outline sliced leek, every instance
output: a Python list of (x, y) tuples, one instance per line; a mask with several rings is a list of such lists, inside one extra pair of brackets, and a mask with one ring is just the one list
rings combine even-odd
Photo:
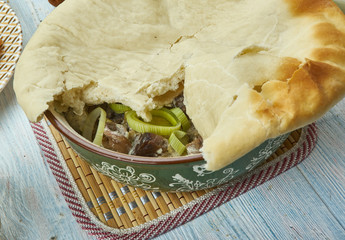
[(156, 116), (152, 116), (152, 120), (149, 122), (154, 125), (165, 126), (171, 126), (171, 123), (166, 119), (162, 117)]
[[(106, 121), (106, 112), (100, 107), (96, 107), (87, 117), (82, 134), (85, 138), (100, 146), (102, 143), (103, 134)], [(95, 136), (93, 140), (92, 141), (93, 130), (96, 122), (99, 119), (97, 128)]]
[(189, 139), (187, 133), (183, 131), (179, 130), (175, 131), (173, 133), (181, 142), (182, 143), (185, 145), (187, 144)]
[(175, 116), (171, 111), (165, 108), (163, 108), (159, 110), (152, 110), (151, 113), (153, 117), (160, 117), (166, 119), (170, 124), (170, 126), (166, 126), (156, 125), (151, 122), (145, 122), (139, 119), (135, 112), (136, 111), (128, 111), (125, 113), (125, 117), (128, 124), (132, 129), (138, 132), (143, 133), (148, 132), (153, 133), (158, 135), (169, 136), (173, 132), (180, 129), (181, 127), (181, 123)]
[(177, 118), (181, 121), (182, 128), (185, 132), (186, 131), (190, 128), (191, 125), (190, 122), (187, 117), (184, 113), (180, 108), (177, 107), (169, 110), (174, 113)]
[(186, 150), (186, 147), (184, 143), (186, 143), (186, 138), (187, 136), (185, 132), (177, 130), (172, 133), (169, 138), (169, 143), (170, 145), (175, 151), (177, 153), (180, 155), (183, 155)]
[(121, 114), (131, 110), (131, 108), (125, 105), (118, 103), (112, 103), (108, 105), (110, 106), (109, 107), (116, 113)]

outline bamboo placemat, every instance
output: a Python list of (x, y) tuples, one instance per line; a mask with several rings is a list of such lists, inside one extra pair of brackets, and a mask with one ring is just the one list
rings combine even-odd
[(38, 124), (32, 124), (36, 137), (68, 204), (77, 220), (83, 228), (100, 239), (122, 239), (144, 239), (156, 236), (188, 221), (238, 196), (289, 169), (303, 160), (311, 151), (315, 144), (316, 138), (316, 128), (315, 123), (309, 126), (291, 133), (287, 139), (275, 153), (263, 164), (248, 174), (220, 187), (211, 189), (192, 192), (182, 192), (172, 193), (148, 191), (121, 184), (98, 172), (92, 168), (77, 154), (73, 150), (65, 140), (51, 124), (43, 122)]
[[(119, 183), (104, 175), (96, 171), (77, 154), (73, 150), (54, 127), (50, 125), (50, 129), (53, 135), (79, 189), (92, 212), (105, 224), (111, 227), (118, 228), (130, 228), (148, 222), (161, 216), (194, 200), (213, 189), (191, 192), (169, 193), (147, 191), (139, 189)], [(294, 146), (298, 141), (301, 134), (301, 129), (293, 132), (283, 144), (266, 162), (270, 162), (280, 155), (286, 152)]]

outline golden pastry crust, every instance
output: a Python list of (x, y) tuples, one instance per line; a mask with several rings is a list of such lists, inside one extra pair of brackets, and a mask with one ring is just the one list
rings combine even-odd
[(129, 106), (145, 119), (150, 119), (149, 110), (165, 105), (181, 92), (183, 86), (187, 113), (204, 140), (202, 151), (209, 170), (216, 170), (231, 163), (266, 140), (296, 129), (314, 121), (345, 96), (345, 16), (332, 0), (213, 0), (206, 1), (188, 0), (142, 0), (139, 7), (131, 1), (97, 0), (68, 0), (45, 19), (23, 53), (16, 70), (14, 85), (18, 100), (31, 121), (38, 121), (47, 108), (54, 105), (60, 108), (73, 107), (77, 113), (86, 104), (98, 104), (104, 102), (120, 102)]
[[(303, 62), (294, 58), (285, 58), (276, 72), (276, 76), (259, 87), (259, 91), (250, 90), (245, 94), (239, 94), (237, 106), (233, 105), (234, 110), (229, 114), (228, 121), (226, 126), (235, 128), (220, 144), (216, 139), (221, 137), (226, 130), (222, 127), (213, 132), (212, 136), (206, 139), (202, 150), (206, 159), (218, 159), (214, 161), (208, 161), (207, 169), (216, 170), (224, 166), (224, 162), (229, 163), (228, 159), (237, 159), (261, 143), (265, 140), (296, 129), (314, 121), (320, 117), (333, 106), (344, 97), (345, 89), (345, 50), (345, 33), (341, 23), (345, 21), (343, 13), (337, 8), (333, 2), (324, 0), (314, 1), (299, 1), (285, 1), (290, 4), (290, 9), (293, 14), (304, 17), (316, 18), (320, 22), (312, 26), (312, 41), (316, 41), (317, 45), (304, 60)], [(243, 118), (230, 119), (232, 115), (242, 115)], [(246, 107), (247, 111), (240, 113)], [(222, 126), (221, 122), (218, 126)]]
[(312, 15), (321, 13), (322, 14), (327, 13), (328, 9), (330, 9), (331, 13), (334, 12), (334, 5), (335, 5), (332, 1), (324, 0), (285, 0), (285, 2), (289, 5), (290, 9), (289, 7), (290, 12), (294, 15), (303, 15), (310, 14)]

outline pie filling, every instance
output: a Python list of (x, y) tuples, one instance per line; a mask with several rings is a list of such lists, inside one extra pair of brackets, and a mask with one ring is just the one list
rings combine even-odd
[(71, 108), (64, 114), (71, 127), (87, 139), (100, 146), (118, 152), (132, 155), (152, 157), (170, 157), (200, 153), (200, 149), (202, 146), (203, 140), (186, 114), (186, 108), (183, 102), (184, 98), (182, 93), (173, 100), (171, 104), (167, 105), (161, 109), (151, 111), (152, 119), (150, 122), (145, 122), (133, 111), (128, 107), (118, 103), (86, 106), (81, 115), (75, 114)]

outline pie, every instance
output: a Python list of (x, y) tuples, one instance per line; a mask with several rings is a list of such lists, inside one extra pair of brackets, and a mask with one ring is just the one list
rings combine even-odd
[(75, 113), (81, 113), (85, 105), (118, 102), (130, 107), (145, 120), (151, 120), (150, 110), (159, 108), (170, 102), (183, 91), (187, 113), (204, 141), (201, 151), (206, 161), (208, 170), (217, 170), (231, 163), (265, 141), (313, 122), (344, 97), (345, 91), (345, 16), (333, 1), (329, 0), (172, 0), (150, 0), (132, 1), (110, 0), (66, 0), (43, 21), (25, 49), (17, 65), (14, 80), (14, 86), (18, 101), (31, 121), (38, 121), (48, 108), (54, 108), (61, 112), (73, 107)]

